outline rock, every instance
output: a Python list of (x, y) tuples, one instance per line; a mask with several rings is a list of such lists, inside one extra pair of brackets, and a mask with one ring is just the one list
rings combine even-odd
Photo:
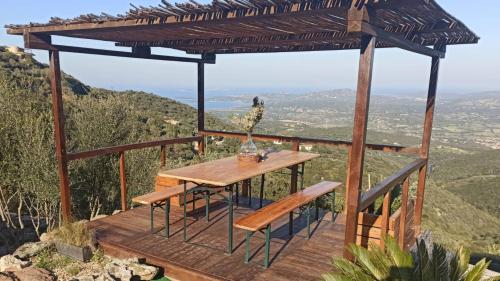
[(40, 241), (43, 242), (52, 242), (53, 240), (53, 235), (49, 233), (43, 233), (40, 237)]
[(55, 281), (56, 279), (54, 275), (49, 271), (45, 269), (33, 267), (28, 267), (21, 270), (15, 272), (16, 277), (21, 281), (30, 281), (34, 280), (41, 281)]
[(15, 257), (20, 259), (25, 260), (36, 255), (42, 251), (43, 250), (51, 246), (51, 243), (47, 242), (43, 242), (39, 241), (41, 242), (29, 242), (24, 244), (18, 248), (16, 250), (13, 254)]
[(23, 261), (17, 258), (12, 255), (7, 255), (0, 258), (0, 272), (7, 271), (9, 268), (9, 271), (15, 271), (20, 270), (32, 264), (28, 261)]
[(99, 214), (101, 215), (97, 215), (92, 218), (91, 217), (91, 221), (97, 220), (100, 219), (107, 217), (107, 215), (103, 214)]
[(108, 264), (107, 265), (106, 263), (105, 268), (108, 274), (115, 279), (117, 279), (121, 281), (130, 281), (132, 278), (132, 271), (126, 267), (123, 263), (117, 263), (113, 262)]
[(159, 270), (156, 267), (142, 264), (135, 263), (131, 263), (130, 265), (129, 263), (128, 269), (132, 270), (132, 275), (136, 276), (142, 280), (151, 280), (157, 275)]
[(13, 272), (0, 272), (0, 281), (17, 281), (19, 280), (15, 275)]
[(114, 210), (112, 214), (113, 215), (115, 215), (121, 212), (121, 210)]
[(88, 271), (83, 271), (81, 272), (70, 281), (114, 281), (115, 279), (110, 276), (107, 271), (99, 268), (94, 268)]

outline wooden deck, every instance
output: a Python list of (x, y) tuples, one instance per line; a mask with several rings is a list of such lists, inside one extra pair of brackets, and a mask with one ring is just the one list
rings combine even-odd
[[(159, 209), (155, 211), (155, 221), (157, 234), (150, 234), (149, 215), (149, 207), (142, 207), (90, 222), (89, 226), (96, 231), (98, 242), (107, 254), (118, 257), (130, 257), (134, 256), (144, 259), (148, 263), (164, 268), (165, 275), (178, 280), (319, 280), (322, 274), (331, 270), (331, 256), (342, 256), (345, 224), (343, 216), (338, 216), (335, 223), (331, 223), (331, 213), (320, 212), (320, 221), (312, 224), (312, 239), (306, 240), (305, 218), (297, 215), (294, 224), (294, 235), (289, 237), (286, 217), (272, 225), (271, 260), (270, 268), (264, 269), (262, 265), (263, 259), (263, 234), (257, 233), (252, 237), (251, 244), (252, 258), (249, 264), (243, 263), (245, 231), (234, 228), (234, 253), (230, 256), (225, 253), (227, 242), (227, 209), (225, 204), (216, 202), (211, 208), (211, 219), (208, 223), (204, 217), (204, 208), (200, 206), (193, 212), (189, 213), (188, 231), (189, 243), (182, 242), (182, 208), (172, 207), (171, 218), (171, 239), (166, 239), (158, 234), (163, 234), (164, 212)], [(252, 211), (246, 203), (247, 199), (240, 196), (240, 205), (235, 210), (235, 220)], [(255, 209), (258, 203), (257, 199), (252, 201)]]

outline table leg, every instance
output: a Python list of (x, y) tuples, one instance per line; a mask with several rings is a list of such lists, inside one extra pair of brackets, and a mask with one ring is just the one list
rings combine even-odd
[(205, 193), (205, 201), (206, 207), (205, 205), (206, 217), (206, 221), (207, 221), (211, 220), (209, 218), (209, 213), (210, 197), (210, 193), (211, 192), (207, 191)]
[(307, 239), (309, 239), (311, 235), (310, 222), (310, 205), (312, 204), (308, 203), (306, 207), (306, 215), (307, 231)]
[(227, 199), (228, 205), (228, 254), (230, 255), (232, 254), (233, 242), (233, 185), (229, 185), (228, 196), (228, 201)]
[(235, 199), (237, 207), (239, 204), (239, 183), (235, 183), (237, 184), (234, 186), (236, 186), (235, 195), (236, 199)]
[(290, 212), (289, 215), (289, 235), (292, 235), (293, 233), (293, 212)]
[(319, 198), (315, 199), (315, 220), (317, 221), (319, 218)]
[(301, 174), (300, 172), (301, 177), (301, 181), (300, 190), (303, 190), (304, 188), (304, 179), (305, 167), (305, 163), (306, 162), (302, 163), (301, 168)]
[(335, 191), (333, 191), (331, 195), (331, 206), (332, 218), (332, 222), (334, 221), (335, 217)]
[(253, 233), (252, 231), (246, 231), (245, 251), (245, 263), (248, 263), (250, 258), (250, 239)]
[(264, 268), (268, 268), (269, 264), (270, 248), (271, 230), (271, 226), (270, 224), (266, 226), (265, 241), (265, 249), (264, 264)]
[(187, 217), (186, 219), (187, 213), (187, 203), (186, 199), (187, 195), (187, 183), (188, 182), (184, 181), (183, 186), (184, 189), (183, 194), (184, 194), (183, 199), (183, 235), (184, 241), (187, 241)]
[(168, 198), (165, 204), (165, 235), (168, 239), (169, 237), (169, 223), (170, 205), (171, 205), (170, 198)]
[(252, 186), (251, 179), (246, 180), (249, 182), (247, 183), (248, 189), (248, 204), (251, 209), (252, 205)]
[(265, 174), (264, 173), (261, 177), (260, 194), (259, 208), (262, 208), (263, 203), (264, 191), (265, 178)]

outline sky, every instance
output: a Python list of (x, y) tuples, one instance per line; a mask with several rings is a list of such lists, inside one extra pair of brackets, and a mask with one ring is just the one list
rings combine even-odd
[[(291, 53), (217, 55), (217, 64), (205, 66), (205, 84), (208, 93), (216, 93), (302, 92), (356, 87), (357, 70), (359, 51), (330, 51)], [(462, 21), (477, 34), (481, 37), (478, 45), (448, 46), (446, 56), (441, 65), (439, 81), (439, 91), (448, 94), (462, 94), (484, 91), (500, 91), (500, 37), (497, 30), (500, 26), (500, 17), (496, 14), (500, 7), (500, 0), (476, 0), (472, 2), (467, 0), (436, 0), (443, 8)], [(166, 62), (63, 53), (61, 57), (61, 68), (90, 86), (119, 90), (131, 89), (152, 92), (162, 95), (170, 96), (174, 93), (186, 93), (193, 96), (196, 88), (196, 64), (173, 62)], [(0, 26), (12, 23), (47, 22), (52, 15), (63, 18), (74, 17), (84, 13), (94, 13), (98, 14), (102, 11), (111, 14), (123, 13), (129, 9), (130, 1), (135, 5), (157, 5), (161, 0), (113, 0), (109, 1), (95, 0), (46, 0), (42, 1), (24, 0), (2, 0), (0, 11)], [(373, 88), (374, 94), (395, 93), (426, 93), (431, 58), (392, 48), (390, 49), (377, 49), (375, 54)], [(112, 49), (118, 49), (111, 43), (107, 43), (61, 38), (55, 38), (54, 43)], [(0, 45), (23, 45), (21, 36), (6, 35), (5, 30), (0, 30)], [(32, 50), (37, 59), (47, 63), (47, 51)], [(153, 51), (159, 54), (186, 55), (181, 52), (162, 49)], [(207, 0), (198, 1), (206, 4)]]

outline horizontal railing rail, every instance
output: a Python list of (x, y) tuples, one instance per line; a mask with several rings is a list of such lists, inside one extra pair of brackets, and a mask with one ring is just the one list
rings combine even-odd
[(399, 185), (414, 172), (418, 171), (420, 168), (426, 164), (426, 159), (418, 159), (413, 162), (407, 165), (382, 181), (376, 184), (367, 191), (362, 194), (361, 197), (359, 207), (359, 211), (363, 211), (375, 202), (376, 199), (390, 192), (398, 185)]
[(373, 210), (374, 202), (380, 197), (385, 197), (381, 206), (382, 212), (381, 216), (380, 245), (383, 249), (385, 245), (385, 236), (387, 235), (389, 228), (389, 222), (391, 214), (391, 208), (393, 199), (391, 195), (393, 189), (402, 185), (399, 230), (397, 239), (398, 243), (401, 248), (405, 248), (405, 241), (407, 226), (407, 220), (409, 196), (410, 176), (415, 172), (419, 171), (424, 168), (427, 163), (427, 160), (423, 158), (419, 158), (391, 175), (381, 182), (376, 184), (367, 191), (362, 193), (360, 199), (358, 210), (360, 212)]
[(130, 150), (160, 147), (160, 166), (164, 167), (166, 163), (166, 145), (182, 144), (196, 142), (200, 145), (203, 140), (203, 136), (195, 136), (191, 137), (184, 137), (171, 139), (167, 139), (151, 141), (107, 147), (93, 150), (71, 153), (67, 153), (67, 159), (68, 161), (84, 159), (114, 154), (119, 154), (119, 165), (120, 187), (120, 195), (121, 207), (124, 212), (127, 208), (127, 184), (126, 175), (125, 152)]
[(188, 137), (169, 139), (160, 140), (129, 144), (115, 146), (80, 152), (70, 153), (69, 152), (67, 156), (68, 160), (75, 160), (89, 158), (106, 155), (119, 153), (131, 150), (148, 148), (168, 145), (177, 144), (187, 143), (192, 142), (198, 142), (202, 140), (202, 136), (194, 136), (192, 137)]
[[(353, 144), (348, 141), (321, 139), (308, 138), (273, 135), (257, 134), (252, 134), (252, 138), (255, 140), (264, 141), (275, 141), (292, 143), (307, 144), (311, 144), (332, 146), (348, 148)], [(373, 150), (383, 151), (388, 152), (398, 152), (412, 154), (418, 154), (419, 149), (415, 147), (407, 147), (394, 145), (374, 144), (366, 144), (366, 148)], [(232, 138), (236, 138), (241, 140), (245, 139), (247, 135), (243, 133), (235, 132), (229, 132), (210, 130), (204, 130), (197, 132), (203, 136), (216, 136)]]

